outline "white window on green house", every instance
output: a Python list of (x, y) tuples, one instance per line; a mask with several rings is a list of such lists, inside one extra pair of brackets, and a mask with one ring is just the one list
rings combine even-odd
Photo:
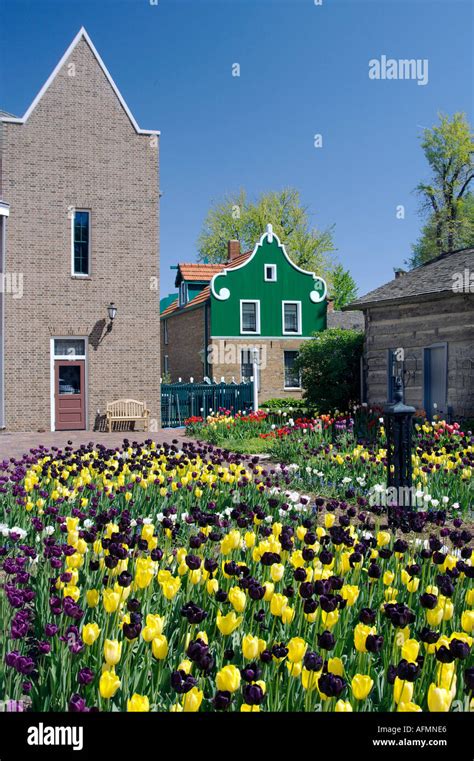
[(298, 335), (302, 333), (301, 320), (301, 301), (282, 301), (283, 323), (283, 335)]
[(72, 229), (71, 233), (72, 237), (72, 250), (71, 254), (72, 260), (72, 275), (85, 277), (90, 275), (90, 211), (75, 209), (72, 218)]
[(267, 282), (276, 282), (277, 278), (277, 266), (274, 264), (264, 264), (264, 280)]
[(248, 301), (242, 300), (240, 302), (240, 330), (241, 334), (260, 334), (260, 302), (257, 300)]
[(301, 376), (300, 371), (295, 368), (296, 359), (298, 355), (298, 351), (284, 351), (284, 389), (301, 389)]
[(164, 340), (164, 344), (167, 345), (169, 341), (168, 328), (168, 322), (165, 318), (165, 320), (163, 320), (163, 326)]
[[(241, 382), (253, 382), (253, 359), (252, 355), (255, 350), (249, 349), (241, 350)], [(257, 378), (258, 389), (260, 390), (260, 350), (258, 350), (258, 359), (256, 364)]]
[(188, 301), (188, 287), (187, 283), (183, 281), (180, 285), (179, 292), (179, 306), (184, 306)]

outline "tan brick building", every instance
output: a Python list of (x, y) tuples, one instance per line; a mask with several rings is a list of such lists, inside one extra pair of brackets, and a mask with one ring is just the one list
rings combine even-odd
[[(159, 131), (140, 130), (84, 28), (78, 34), (22, 119), (1, 112), (0, 232), (2, 253), (0, 423), (9, 430), (90, 429), (101, 427), (107, 401), (128, 396), (146, 402), (157, 425), (160, 413), (159, 322), (158, 287), (159, 265)], [(112, 301), (116, 310), (115, 320), (108, 306)]]

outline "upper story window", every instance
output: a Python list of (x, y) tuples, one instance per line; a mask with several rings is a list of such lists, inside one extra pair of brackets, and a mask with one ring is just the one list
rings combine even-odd
[(188, 301), (188, 284), (184, 281), (182, 281), (179, 288), (179, 306), (184, 306)]
[(283, 319), (283, 335), (298, 335), (302, 333), (301, 322), (301, 301), (285, 301), (282, 303)]
[(240, 305), (240, 332), (243, 334), (256, 334), (260, 333), (260, 302), (257, 300), (247, 301), (241, 300)]
[(85, 210), (79, 210), (75, 209), (72, 219), (72, 274), (76, 276), (90, 276), (90, 212)]
[(267, 282), (276, 282), (277, 278), (277, 268), (275, 264), (264, 264), (264, 280)]

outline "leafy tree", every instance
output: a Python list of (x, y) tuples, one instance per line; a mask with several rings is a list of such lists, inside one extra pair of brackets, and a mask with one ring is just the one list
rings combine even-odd
[(240, 239), (242, 251), (252, 249), (265, 230), (268, 223), (272, 223), (274, 231), (285, 246), (293, 262), (304, 269), (316, 272), (331, 281), (333, 265), (331, 255), (336, 251), (333, 239), (334, 226), (321, 231), (310, 225), (308, 211), (302, 204), (297, 190), (289, 188), (281, 191), (264, 193), (255, 200), (250, 200), (244, 190), (230, 195), (214, 205), (209, 211), (198, 241), (199, 260), (214, 263), (225, 262), (227, 258), (227, 240), (232, 239)]
[(412, 257), (407, 264), (416, 266), (444, 252), (450, 252), (466, 245), (472, 245), (474, 224), (472, 198), (470, 198), (469, 187), (474, 177), (474, 167), (473, 156), (474, 148), (473, 137), (470, 126), (465, 115), (457, 112), (452, 118), (440, 114), (440, 124), (423, 132), (422, 147), (431, 170), (431, 181), (418, 184), (416, 191), (421, 199), (421, 212), (430, 216), (422, 231), (421, 237), (414, 247)]
[[(434, 256), (438, 255), (437, 240), (437, 223), (433, 214), (423, 226), (420, 237), (416, 243), (412, 248), (413, 253), (411, 258), (408, 263), (412, 267), (417, 266), (431, 260)], [(458, 217), (458, 226), (457, 235), (454, 244), (454, 250), (462, 248), (474, 247), (474, 195), (468, 192), (463, 199), (459, 202)], [(444, 233), (443, 237), (442, 250), (448, 251), (447, 230), (447, 225), (443, 224)]]
[(358, 290), (355, 282), (348, 269), (346, 271), (340, 263), (334, 269), (332, 275), (332, 292), (334, 307), (335, 310), (339, 310), (357, 297)]
[(360, 398), (360, 359), (363, 349), (364, 336), (361, 331), (333, 328), (317, 334), (301, 346), (296, 364), (302, 372), (302, 383), (304, 390), (304, 399), (321, 412), (346, 411)]

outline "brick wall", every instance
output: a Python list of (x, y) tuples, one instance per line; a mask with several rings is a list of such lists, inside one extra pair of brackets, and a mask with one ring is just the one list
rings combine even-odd
[(289, 398), (300, 399), (302, 395), (302, 390), (289, 390), (284, 388), (284, 351), (297, 351), (302, 343), (302, 339), (265, 339), (252, 341), (250, 337), (244, 336), (238, 339), (213, 339), (214, 355), (219, 360), (213, 363), (212, 374), (219, 381), (222, 375), (228, 383), (234, 378), (236, 382), (241, 382), (240, 348), (246, 349), (255, 346), (261, 348), (261, 355), (264, 360), (265, 366), (260, 369), (260, 383), (259, 400), (263, 401), (273, 398)]
[(201, 351), (205, 349), (205, 304), (204, 306), (178, 312), (166, 318), (168, 329), (168, 346), (164, 341), (164, 319), (161, 320), (161, 367), (164, 368), (164, 355), (168, 355), (169, 370), (172, 382), (177, 382), (180, 376), (184, 382), (188, 382), (191, 376), (196, 382), (202, 381), (204, 373)]
[[(5, 297), (5, 391), (6, 425), (7, 429), (50, 429), (50, 339), (54, 336), (87, 336), (88, 349), (88, 428), (93, 428), (98, 410), (103, 414), (107, 400), (127, 396), (147, 401), (153, 420), (160, 420), (159, 311), (157, 281), (159, 272), (158, 149), (156, 136), (137, 134), (84, 38), (80, 40), (25, 124), (3, 123), (3, 176), (4, 200), (11, 205), (7, 231), (6, 270), (24, 275), (24, 293), (22, 298)], [(68, 206), (91, 210), (91, 235), (92, 267), (90, 280), (71, 278), (71, 221), (68, 217)], [(116, 303), (117, 315), (111, 332), (105, 334), (108, 302)], [(69, 75), (68, 63), (74, 63), (74, 76)]]

